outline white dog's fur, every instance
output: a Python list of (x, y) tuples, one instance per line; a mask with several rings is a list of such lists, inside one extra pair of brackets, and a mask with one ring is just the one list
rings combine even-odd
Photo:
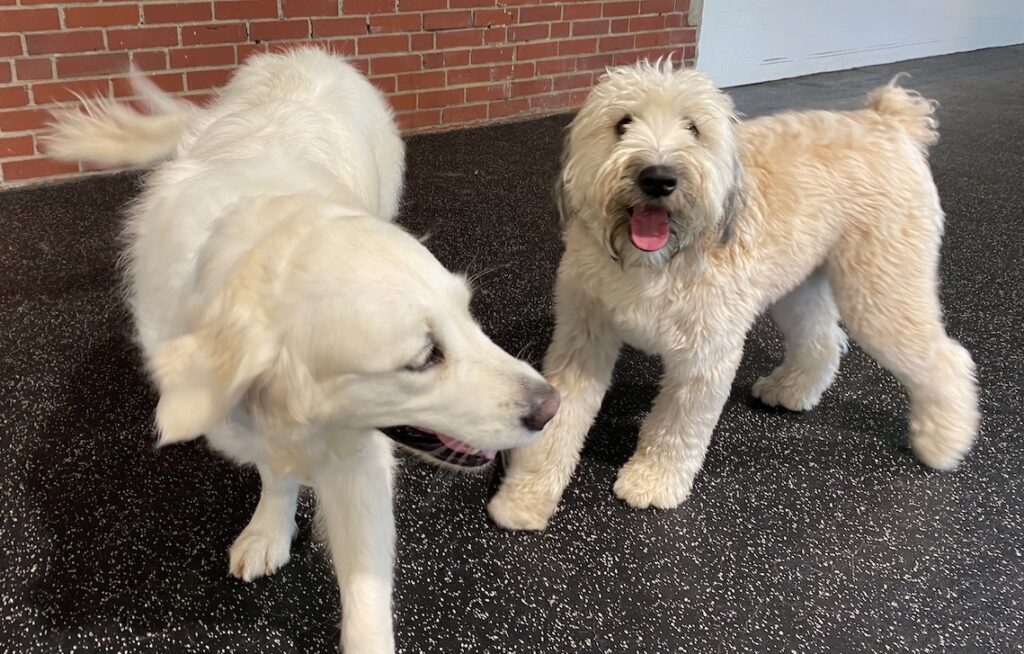
[[(508, 477), (489, 507), (493, 519), (509, 529), (544, 529), (569, 481), (585, 437), (605, 393), (622, 341), (663, 358), (665, 371), (659, 397), (641, 429), (636, 453), (619, 473), (613, 492), (633, 507), (676, 507), (688, 497), (739, 363), (746, 334), (757, 315), (767, 307), (785, 338), (785, 360), (752, 391), (765, 403), (799, 411), (813, 407), (834, 379), (846, 341), (839, 317), (864, 349), (895, 375), (910, 391), (910, 442), (920, 461), (942, 471), (956, 466), (972, 447), (980, 420), (973, 362), (967, 351), (945, 333), (939, 300), (937, 265), (944, 217), (927, 161), (927, 148), (937, 140), (932, 103), (893, 84), (874, 91), (862, 111), (789, 113), (737, 123), (731, 101), (699, 72), (646, 63), (614, 69), (595, 87), (568, 131), (558, 192), (566, 250), (559, 269), (556, 292), (556, 330), (544, 364), (547, 377), (563, 394), (562, 409), (537, 440), (513, 453)], [(664, 246), (649, 252), (631, 244), (633, 208), (653, 205), (668, 211), (671, 234)], [(678, 186), (665, 198), (652, 199), (640, 190), (639, 170), (662, 165), (678, 176)]]
[(161, 393), (156, 415), (162, 445), (207, 435), (208, 444), (235, 461), (258, 467), (263, 491), (252, 519), (230, 549), (230, 572), (246, 581), (271, 573), (288, 561), (299, 483), (315, 487), (344, 605), (341, 642), (346, 654), (384, 654), (394, 651), (390, 609), (394, 528), (391, 503), (392, 446), (376, 428), (413, 424), (452, 435), (482, 450), (517, 446), (535, 433), (522, 422), (538, 392), (553, 392), (537, 372), (489, 342), (470, 315), (468, 283), (446, 271), (418, 241), (391, 223), (397, 212), (404, 165), (404, 147), (384, 98), (351, 65), (318, 49), (300, 49), (285, 55), (261, 55), (243, 66), (210, 107), (199, 110), (140, 85), (156, 115), (143, 115), (108, 102), (87, 101), (87, 112), (60, 115), (48, 142), (49, 152), (64, 159), (89, 159), (109, 165), (136, 165), (170, 155), (147, 179), (144, 192), (129, 214), (127, 268), (131, 304), (146, 365)]

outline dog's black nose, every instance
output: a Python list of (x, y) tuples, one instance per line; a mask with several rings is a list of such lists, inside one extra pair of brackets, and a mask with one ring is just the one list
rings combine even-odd
[(529, 400), (530, 406), (530, 412), (522, 418), (522, 422), (525, 427), (533, 431), (540, 431), (556, 414), (560, 405), (560, 394), (553, 386), (547, 384), (532, 392)]
[(670, 195), (676, 188), (678, 180), (677, 176), (668, 166), (657, 165), (655, 166), (649, 166), (640, 171), (638, 178), (638, 184), (643, 192), (649, 196), (658, 198)]

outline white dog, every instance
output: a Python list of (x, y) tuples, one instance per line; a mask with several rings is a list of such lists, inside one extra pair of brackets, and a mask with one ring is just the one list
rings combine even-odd
[(937, 266), (944, 217), (927, 161), (927, 147), (937, 140), (932, 103), (893, 84), (875, 91), (861, 111), (791, 113), (736, 123), (732, 102), (698, 71), (675, 70), (668, 61), (614, 69), (596, 86), (568, 130), (558, 194), (566, 247), (556, 285), (556, 330), (545, 363), (547, 378), (563, 393), (562, 409), (538, 439), (513, 454), (507, 478), (488, 509), (499, 525), (515, 529), (544, 529), (572, 473), (585, 437), (605, 393), (622, 341), (663, 358), (665, 371), (659, 397), (641, 429), (636, 452), (619, 473), (613, 492), (634, 507), (676, 507), (688, 497), (740, 361), (745, 337), (756, 316), (768, 306), (785, 339), (785, 360), (752, 388), (763, 402), (801, 412), (814, 406), (833, 379), (846, 344), (840, 316), (859, 343), (906, 386), (911, 398), (910, 441), (919, 459), (937, 469), (954, 468), (974, 444), (979, 419), (973, 362), (965, 349), (945, 334), (939, 300)]
[(230, 572), (247, 581), (273, 572), (288, 560), (299, 482), (314, 486), (337, 574), (343, 608), (341, 643), (347, 654), (386, 654), (394, 651), (390, 604), (394, 530), (391, 502), (392, 447), (379, 428), (405, 446), (454, 466), (485, 466), (498, 450), (522, 443), (538, 432), (557, 410), (558, 395), (534, 369), (503, 352), (484, 335), (470, 315), (468, 283), (446, 271), (418, 241), (391, 223), (398, 209), (405, 149), (383, 97), (353, 67), (322, 51), (304, 48), (285, 55), (261, 55), (245, 65), (208, 109), (197, 110), (141, 85), (158, 114), (146, 116), (108, 102), (89, 101), (86, 112), (62, 115), (49, 140), (49, 151), (62, 158), (91, 160), (110, 165), (138, 165), (173, 154), (147, 178), (145, 192), (129, 213), (127, 268), (131, 303), (145, 362), (161, 394), (156, 415), (162, 445), (205, 436), (212, 447), (238, 462), (258, 467), (263, 491), (252, 519), (230, 549)]

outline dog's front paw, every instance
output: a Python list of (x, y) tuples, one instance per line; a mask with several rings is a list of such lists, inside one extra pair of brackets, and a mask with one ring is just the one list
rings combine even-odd
[(787, 369), (780, 366), (769, 375), (761, 378), (753, 385), (752, 392), (753, 396), (768, 406), (780, 406), (790, 411), (801, 412), (812, 409), (819, 401), (828, 384), (821, 379), (821, 375), (813, 372)]
[(616, 496), (634, 508), (647, 508), (651, 507), (665, 509), (676, 508), (688, 498), (694, 478), (677, 467), (654, 461), (653, 459), (634, 456), (619, 472), (613, 489)]
[(272, 530), (261, 527), (255, 528), (247, 527), (238, 537), (230, 548), (229, 562), (231, 575), (247, 582), (272, 574), (289, 561), (292, 536), (292, 530)]
[(551, 516), (557, 507), (558, 497), (539, 492), (526, 486), (507, 481), (488, 505), (488, 513), (497, 525), (507, 530), (519, 530), (540, 531), (545, 529)]

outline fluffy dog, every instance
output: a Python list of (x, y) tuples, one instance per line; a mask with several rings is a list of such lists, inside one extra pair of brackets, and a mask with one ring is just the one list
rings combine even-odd
[(935, 469), (953, 469), (973, 445), (979, 420), (973, 361), (966, 350), (945, 334), (936, 275), (944, 217), (927, 161), (927, 148), (938, 139), (932, 103), (892, 83), (872, 93), (862, 111), (790, 113), (738, 123), (731, 100), (698, 71), (674, 69), (668, 61), (614, 69), (595, 87), (568, 130), (556, 198), (564, 225), (565, 252), (557, 275), (555, 333), (545, 363), (547, 377), (563, 394), (562, 410), (538, 439), (513, 454), (505, 483), (488, 508), (501, 526), (516, 529), (544, 529), (572, 473), (586, 434), (601, 403), (622, 342), (663, 357), (665, 373), (657, 400), (641, 429), (636, 452), (619, 473), (613, 492), (633, 507), (675, 507), (687, 498), (730, 388), (751, 322), (767, 307), (786, 339), (782, 365), (756, 383), (752, 393), (766, 403), (801, 412), (814, 406), (834, 378), (846, 341), (840, 318), (862, 347), (906, 386), (911, 398), (910, 441), (919, 459)]
[(391, 604), (394, 527), (391, 502), (392, 448), (382, 429), (402, 445), (450, 465), (469, 468), (487, 465), (498, 449), (517, 445), (536, 434), (557, 410), (558, 394), (536, 371), (500, 350), (484, 335), (469, 313), (470, 291), (464, 278), (448, 273), (418, 241), (391, 223), (398, 209), (405, 151), (384, 98), (351, 66), (321, 50), (303, 49), (284, 55), (261, 55), (243, 66), (211, 106), (200, 111), (141, 85), (156, 115), (143, 115), (109, 102), (89, 101), (86, 112), (61, 115), (49, 140), (49, 152), (66, 159), (88, 159), (110, 165), (141, 164), (170, 155), (147, 179), (142, 196), (129, 212), (127, 267), (130, 301), (146, 366), (161, 394), (155, 415), (162, 445), (206, 436), (209, 445), (237, 462), (258, 467), (263, 491), (252, 519), (230, 549), (230, 572), (247, 581), (273, 572), (288, 560), (300, 482), (315, 487), (344, 605), (341, 641), (346, 654), (387, 654), (394, 651)]

